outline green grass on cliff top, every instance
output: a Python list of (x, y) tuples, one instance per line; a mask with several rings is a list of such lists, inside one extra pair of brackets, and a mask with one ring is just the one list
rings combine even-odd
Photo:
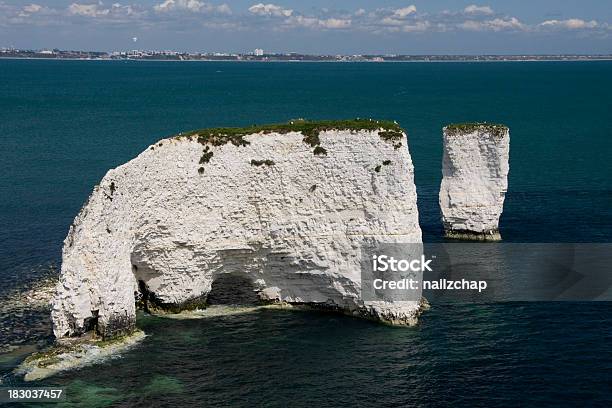
[(450, 124), (445, 127), (448, 134), (453, 136), (471, 133), (478, 130), (484, 131), (493, 134), (494, 136), (501, 137), (508, 129), (507, 125), (500, 124), (496, 124), (484, 122), (469, 122), (467, 123), (462, 123)]
[(396, 138), (401, 137), (403, 130), (396, 122), (370, 119), (332, 120), (313, 121), (298, 119), (285, 123), (261, 125), (256, 125), (245, 127), (237, 127), (200, 129), (182, 133), (176, 136), (178, 138), (197, 136), (201, 143), (223, 144), (235, 140), (242, 139), (243, 136), (260, 133), (264, 134), (273, 133), (277, 133), (284, 134), (292, 132), (300, 132), (307, 138), (313, 138), (313, 145), (318, 144), (318, 136), (320, 132), (330, 130), (350, 130), (354, 131), (365, 130), (373, 131), (383, 129), (380, 133), (381, 137)]

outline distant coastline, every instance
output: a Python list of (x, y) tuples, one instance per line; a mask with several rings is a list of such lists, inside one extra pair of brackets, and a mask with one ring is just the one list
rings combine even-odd
[(612, 61), (612, 54), (592, 54), (576, 55), (570, 54), (548, 55), (374, 55), (315, 55), (292, 53), (257, 54), (221, 53), (190, 53), (170, 51), (141, 51), (137, 50), (122, 52), (88, 51), (60, 50), (23, 50), (3, 47), (0, 51), (0, 59), (54, 60), (84, 60), (107, 61), (192, 61), (213, 62), (217, 61), (228, 62), (518, 62), (534, 62), (549, 61), (553, 62), (572, 61)]
[(516, 63), (561, 62), (601, 62), (612, 61), (612, 57), (597, 59), (545, 59), (501, 60), (415, 60), (393, 61), (373, 61), (363, 60), (345, 61), (323, 60), (237, 60), (226, 59), (210, 60), (203, 59), (194, 60), (150, 59), (97, 59), (75, 58), (40, 58), (18, 57), (6, 57), (0, 56), (0, 60), (43, 61), (80, 61), (103, 62), (141, 62), (145, 63), (150, 62), (185, 63), (191, 62), (202, 63), (220, 62), (245, 63), (302, 63), (306, 64), (313, 63), (338, 64), (364, 63), (383, 64), (411, 64), (430, 63), (434, 64), (457, 63)]

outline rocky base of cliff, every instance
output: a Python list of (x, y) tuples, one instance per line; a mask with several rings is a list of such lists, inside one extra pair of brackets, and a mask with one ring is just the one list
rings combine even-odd
[[(78, 337), (61, 339), (47, 349), (33, 354), (26, 358), (22, 364), (12, 373), (17, 376), (23, 376), (24, 381), (35, 381), (50, 377), (58, 373), (90, 366), (115, 357), (140, 343), (146, 336), (143, 331), (137, 329), (129, 334), (108, 340), (102, 340), (92, 331)], [(408, 306), (399, 302), (393, 307), (385, 302), (373, 302), (355, 310), (348, 310), (332, 303), (301, 303), (271, 302), (257, 306), (251, 305), (215, 305), (200, 309), (188, 309), (178, 312), (176, 308), (172, 314), (165, 309), (155, 316), (180, 320), (185, 319), (194, 319), (215, 318), (238, 314), (251, 313), (263, 310), (288, 310), (309, 312), (316, 311), (336, 313), (395, 326), (412, 326), (416, 325), (421, 314), (430, 308), (427, 300), (423, 298), (414, 308), (412, 302)], [(386, 303), (385, 308), (381, 307), (382, 303)]]
[[(357, 308), (344, 308), (333, 303), (291, 303), (281, 302), (273, 303), (259, 307), (263, 309), (278, 309), (327, 312), (364, 319), (393, 326), (414, 326), (418, 323), (418, 319), (423, 312), (429, 309), (429, 304), (426, 299), (422, 298), (420, 302), (397, 302), (396, 306), (392, 306), (387, 302), (372, 302)], [(406, 303), (410, 304), (407, 307)]]
[(146, 335), (140, 330), (136, 330), (130, 334), (108, 341), (103, 341), (87, 336), (76, 338), (63, 339), (48, 349), (31, 355), (14, 371), (15, 376), (23, 376), (25, 381), (33, 381), (43, 379), (64, 371), (85, 367), (113, 357), (129, 349), (144, 339)]
[(346, 316), (355, 317), (395, 326), (412, 326), (416, 325), (421, 314), (430, 308), (429, 303), (423, 297), (417, 305), (412, 302), (398, 302), (411, 304), (407, 305), (401, 303), (391, 308), (387, 302), (385, 308), (381, 307), (384, 302), (372, 302), (359, 308), (347, 309), (333, 303), (291, 303), (279, 301), (262, 302), (258, 305), (242, 305), (238, 304), (226, 305), (214, 305), (198, 309), (188, 309), (174, 313), (163, 311), (159, 313), (154, 313), (155, 316), (180, 320), (199, 319), (249, 313), (265, 310), (285, 310), (310, 312), (314, 311), (341, 314)]
[(459, 240), (472, 241), (489, 241), (494, 242), (502, 240), (501, 234), (498, 230), (494, 230), (479, 232), (464, 230), (446, 230), (444, 237), (447, 239)]

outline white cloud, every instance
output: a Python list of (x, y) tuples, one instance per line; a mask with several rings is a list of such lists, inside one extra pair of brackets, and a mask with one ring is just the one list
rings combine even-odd
[(526, 30), (528, 27), (524, 24), (520, 22), (517, 18), (513, 17), (509, 17), (505, 18), (496, 18), (491, 20), (481, 21), (469, 20), (459, 24), (460, 28), (471, 31), (493, 31), (516, 30)]
[(352, 20), (348, 19), (328, 18), (330, 19), (320, 20), (319, 22), (322, 27), (332, 29), (338, 29), (347, 28), (351, 26)]
[(218, 6), (217, 5), (216, 11), (221, 14), (232, 14), (232, 11), (228, 4), (227, 6), (225, 3)]
[(285, 21), (285, 25), (289, 26), (300, 27), (306, 27), (310, 28), (318, 26), (319, 19), (313, 17), (297, 16), (293, 16)]
[(110, 9), (104, 8), (102, 4), (86, 4), (72, 3), (68, 8), (68, 12), (70, 15), (92, 17), (101, 17), (106, 16), (110, 13)]
[[(85, 17), (94, 20), (96, 24), (139, 24), (143, 27), (149, 27), (161, 22), (179, 25), (183, 28), (196, 27), (209, 27), (221, 30), (286, 30), (304, 28), (314, 30), (352, 30), (374, 34), (393, 33), (450, 32), (460, 30), (479, 32), (523, 32), (527, 33), (573, 31), (578, 36), (589, 34), (611, 35), (612, 26), (604, 21), (588, 20), (573, 18), (562, 20), (549, 20), (534, 24), (525, 24), (514, 17), (495, 12), (490, 6), (474, 4), (452, 10), (424, 13), (414, 5), (396, 8), (377, 8), (369, 9), (359, 8), (354, 11), (337, 11), (333, 9), (318, 8), (307, 14), (273, 3), (256, 3), (252, 0), (248, 9), (234, 15), (227, 4), (212, 4), (223, 0), (157, 0), (146, 5), (139, 2), (123, 4), (110, 2), (127, 0), (72, 0), (65, 5), (52, 7), (36, 4), (44, 2), (36, 0), (27, 0), (20, 5), (6, 4), (4, 0), (0, 0), (0, 26), (9, 24), (56, 25), (69, 24), (71, 19), (81, 20)], [(274, 17), (262, 26), (262, 20), (252, 16)], [(206, 18), (199, 18), (204, 14), (211, 15)], [(260, 0), (265, 1), (281, 1), (277, 0)]]
[(253, 14), (261, 16), (290, 17), (293, 13), (293, 9), (287, 9), (277, 5), (273, 4), (267, 4), (259, 3), (249, 7), (248, 11)]
[(415, 5), (410, 5), (410, 6), (394, 10), (393, 17), (396, 18), (404, 18), (412, 14), (416, 13), (417, 10)]
[(598, 27), (598, 22), (594, 20), (586, 21), (581, 19), (571, 18), (573, 19), (561, 20), (547, 20), (539, 25), (543, 27), (554, 28), (559, 28), (572, 30), (583, 29), (590, 29)]
[(288, 27), (299, 27), (310, 28), (317, 29), (315, 28), (330, 29), (343, 29), (348, 28), (352, 25), (352, 20), (348, 19), (335, 18), (321, 19), (313, 17), (302, 16), (300, 15), (292, 16), (285, 20), (284, 25)]
[(42, 16), (48, 15), (55, 14), (55, 10), (42, 6), (38, 4), (28, 4), (30, 5), (23, 6), (22, 9), (17, 11), (17, 16), (22, 18), (29, 17), (33, 17), (33, 15)]
[(412, 5), (406, 7), (393, 10), (386, 9), (382, 8), (381, 9), (377, 9), (375, 13), (371, 14), (370, 17), (379, 19), (378, 21), (374, 21), (374, 25), (381, 25), (388, 28), (385, 29), (396, 32), (400, 30), (398, 27), (406, 25), (406, 19), (408, 16), (415, 15), (417, 11), (416, 6)]
[(399, 26), (403, 24), (404, 22), (400, 20), (390, 17), (384, 17), (384, 18), (380, 20), (380, 23), (385, 26)]
[(36, 13), (42, 10), (43, 7), (37, 4), (31, 4), (23, 7), (23, 11), (27, 13)]
[(174, 0), (167, 0), (162, 3), (158, 4), (154, 6), (155, 11), (162, 12), (169, 11), (174, 8), (176, 4)]
[[(351, 27), (352, 20), (346, 16), (332, 16), (325, 18), (303, 15), (294, 11), (275, 4), (269, 4), (259, 3), (251, 6), (248, 10), (251, 14), (259, 16), (277, 17), (284, 18), (281, 27), (288, 29), (295, 28), (326, 29), (345, 29)], [(354, 15), (364, 15), (366, 10), (360, 9)], [(326, 9), (320, 9), (321, 14), (332, 14)]]
[[(116, 23), (128, 23), (132, 22), (136, 19), (143, 18), (147, 15), (147, 11), (137, 6), (127, 5), (123, 5), (119, 3), (114, 3), (110, 6), (106, 6), (101, 1), (96, 4), (85, 4), (71, 3), (63, 14), (70, 16), (85, 17), (94, 18), (101, 22)], [(43, 8), (38, 14), (44, 13), (53, 14), (55, 10)]]
[(507, 19), (498, 18), (488, 21), (489, 26), (495, 31), (503, 30), (508, 29), (517, 29), (521, 30), (525, 28), (525, 25), (516, 18), (512, 17)]
[(196, 13), (210, 13), (231, 14), (231, 8), (226, 4), (222, 4), (218, 6), (197, 0), (165, 0), (165, 1), (154, 6), (154, 10), (159, 13), (163, 13), (175, 11), (184, 11)]
[(479, 14), (490, 15), (494, 13), (494, 12), (490, 6), (489, 6), (468, 5), (464, 10), (465, 13), (470, 14)]
[(414, 24), (408, 25), (406, 25), (402, 27), (402, 31), (407, 32), (422, 32), (426, 31), (431, 27), (431, 23), (428, 21), (419, 21)]
[(471, 31), (482, 31), (484, 28), (482, 22), (480, 22), (472, 20), (468, 20), (460, 24), (459, 25), (460, 28)]

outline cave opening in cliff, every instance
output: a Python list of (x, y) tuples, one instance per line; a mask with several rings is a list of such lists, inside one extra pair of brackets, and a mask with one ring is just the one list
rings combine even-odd
[(91, 312), (91, 316), (84, 319), (83, 326), (83, 332), (86, 333), (92, 332), (95, 335), (100, 335), (98, 324), (99, 312), (99, 310), (92, 310)]
[(138, 292), (135, 292), (136, 307), (145, 311), (148, 313), (154, 312), (160, 306), (160, 302), (157, 299), (154, 293), (150, 291), (146, 283), (142, 280), (138, 280)]
[(208, 294), (207, 303), (210, 305), (255, 305), (260, 303), (256, 289), (251, 279), (241, 275), (232, 274), (226, 273), (219, 276), (213, 281), (210, 293)]

